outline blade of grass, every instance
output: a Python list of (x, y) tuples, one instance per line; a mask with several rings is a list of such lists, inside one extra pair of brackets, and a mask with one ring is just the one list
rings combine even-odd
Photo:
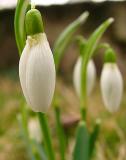
[(73, 154), (73, 160), (89, 160), (89, 135), (86, 125), (84, 121), (80, 122), (80, 123), (77, 129), (76, 142)]
[(17, 45), (19, 52), (20, 56), (21, 54), (21, 53), (25, 45), (26, 39), (25, 24), (24, 25), (25, 21), (25, 16), (27, 9), (29, 6), (30, 0), (18, 0), (15, 13), (14, 25), (15, 31), (15, 36)]
[(73, 35), (86, 20), (89, 14), (88, 12), (84, 12), (83, 14), (72, 23), (60, 34), (58, 39), (57, 40), (54, 45), (54, 59), (57, 71), (59, 66), (59, 65), (62, 57), (64, 53), (64, 51), (70, 43), (72, 41), (73, 37)]

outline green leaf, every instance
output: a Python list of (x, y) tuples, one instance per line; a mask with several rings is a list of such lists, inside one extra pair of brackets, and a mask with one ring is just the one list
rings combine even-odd
[(25, 45), (26, 40), (25, 25), (25, 16), (27, 9), (29, 6), (29, 0), (18, 0), (16, 8), (14, 23), (15, 33), (16, 42), (18, 47), (19, 53), (20, 55)]
[(88, 63), (89, 59), (93, 56), (94, 51), (96, 50), (98, 43), (103, 34), (110, 25), (114, 20), (113, 18), (109, 18), (109, 19), (102, 23), (93, 33), (90, 37), (87, 42), (87, 44), (84, 49), (84, 53), (85, 57), (84, 55), (85, 59), (85, 63)]
[(89, 151), (89, 156), (92, 157), (93, 153), (94, 153), (96, 141), (97, 141), (100, 129), (101, 121), (100, 119), (97, 119), (95, 123), (95, 125), (93, 131), (90, 136), (90, 140)]
[(82, 15), (73, 22), (60, 34), (58, 39), (57, 40), (54, 45), (54, 58), (57, 71), (59, 66), (59, 65), (62, 57), (64, 53), (64, 51), (72, 40), (73, 39), (73, 35), (78, 29), (86, 20), (89, 14), (88, 12), (84, 12)]
[(80, 122), (79, 126), (78, 126), (76, 138), (76, 142), (73, 154), (73, 160), (89, 160), (89, 134), (85, 123), (84, 122)]

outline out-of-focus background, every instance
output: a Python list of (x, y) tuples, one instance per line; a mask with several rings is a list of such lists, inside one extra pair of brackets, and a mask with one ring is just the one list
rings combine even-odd
[[(116, 114), (110, 114), (104, 107), (101, 98), (99, 83), (99, 78), (103, 62), (103, 54), (98, 54), (94, 58), (97, 69), (97, 73), (98, 77), (94, 92), (89, 100), (89, 123), (98, 117), (102, 117), (102, 122), (101, 131), (97, 147), (96, 160), (126, 160), (126, 93), (125, 89), (126, 73), (126, 17), (125, 19), (126, 11), (126, 1), (116, 1), (86, 0), (88, 1), (80, 0), (59, 0), (55, 1), (51, 0), (41, 2), (33, 0), (38, 4), (43, 17), (46, 32), (52, 48), (55, 40), (64, 28), (86, 10), (90, 12), (90, 15), (87, 22), (82, 26), (77, 34), (82, 34), (85, 38), (89, 36), (91, 32), (106, 19), (109, 17), (114, 17), (115, 21), (103, 36), (102, 41), (110, 43), (117, 52), (118, 62), (124, 81), (124, 94), (120, 109)], [(14, 15), (16, 3), (16, 0), (0, 0), (0, 160), (22, 160), (28, 159), (24, 143), (20, 135), (20, 131), (17, 119), (17, 116), (20, 111), (21, 104), (25, 102), (20, 87), (18, 75), (18, 66), (19, 58), (14, 35)], [(61, 102), (61, 107), (64, 113), (62, 118), (65, 122), (71, 119), (79, 119), (78, 99), (73, 88), (72, 77), (73, 68), (78, 56), (78, 49), (74, 41), (67, 50), (60, 67), (60, 74), (58, 80), (58, 89), (63, 99)], [(53, 121), (50, 125), (52, 126)]]

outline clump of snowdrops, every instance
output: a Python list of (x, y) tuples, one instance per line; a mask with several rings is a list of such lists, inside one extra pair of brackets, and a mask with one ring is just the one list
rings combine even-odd
[[(61, 117), (60, 104), (57, 104), (57, 94), (55, 90), (56, 76), (59, 70), (60, 62), (68, 46), (74, 38), (74, 34), (82, 25), (87, 20), (89, 13), (85, 12), (66, 28), (55, 42), (53, 52), (51, 49), (45, 32), (41, 13), (34, 7), (36, 6), (30, 4), (29, 0), (18, 0), (15, 16), (15, 32), (16, 40), (20, 56), (19, 69), (19, 74), (22, 90), (28, 106), (35, 112), (39, 119), (40, 124), (35, 118), (28, 121), (28, 111), (26, 106), (22, 107), (22, 111), (18, 118), (26, 144), (29, 156), (33, 160), (39, 159), (46, 160), (56, 160), (55, 150), (53, 146), (53, 139), (51, 135), (48, 123), (47, 112), (49, 111), (51, 104), (55, 112), (57, 134), (57, 138), (59, 142), (59, 147), (60, 159), (63, 160), (67, 159), (66, 155), (67, 145), (67, 140), (61, 121)], [(94, 54), (97, 54), (99, 48), (104, 48), (104, 61), (100, 83), (103, 102), (108, 111), (112, 112), (116, 112), (119, 108), (121, 101), (123, 90), (123, 80), (116, 61), (116, 55), (114, 50), (108, 43), (100, 44), (99, 41), (103, 34), (113, 21), (113, 18), (109, 18), (104, 22), (92, 33), (88, 39), (86, 39), (82, 36), (78, 36), (77, 41), (79, 48), (79, 57), (75, 65), (73, 73), (73, 84), (80, 101), (80, 106), (77, 108), (80, 109), (81, 119), (77, 126), (77, 131), (75, 139), (75, 145), (70, 159), (77, 160), (88, 160), (94, 157), (95, 144), (98, 138), (99, 131), (101, 120), (97, 119), (93, 127), (93, 131), (89, 133), (86, 120), (86, 115), (88, 107), (88, 99), (90, 99), (90, 95), (94, 87), (96, 78), (96, 69), (93, 60)]]

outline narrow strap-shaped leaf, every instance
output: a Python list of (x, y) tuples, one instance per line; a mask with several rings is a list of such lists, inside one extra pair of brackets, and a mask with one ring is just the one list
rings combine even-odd
[(114, 20), (113, 18), (109, 18), (109, 19), (102, 23), (93, 33), (90, 37), (87, 42), (87, 44), (84, 49), (85, 60), (87, 64), (89, 60), (93, 55), (93, 54), (97, 47), (98, 43), (98, 42), (102, 36), (103, 34), (110, 25)]
[(89, 160), (89, 134), (85, 123), (84, 122), (80, 122), (80, 123), (77, 129), (76, 142), (73, 154), (73, 160)]
[(19, 53), (20, 55), (25, 45), (26, 39), (25, 26), (24, 22), (25, 24), (25, 15), (30, 2), (30, 0), (18, 0), (16, 8), (14, 23), (15, 31), (15, 36), (17, 45), (18, 47)]
[(62, 32), (57, 40), (54, 45), (54, 57), (56, 68), (58, 71), (58, 67), (61, 59), (64, 53), (64, 51), (71, 41), (74, 33), (78, 30), (78, 29), (86, 20), (89, 14), (88, 12), (84, 12), (82, 15), (73, 22)]
[(90, 140), (89, 143), (90, 141), (89, 150), (89, 155), (91, 158), (95, 149), (95, 145), (99, 134), (100, 129), (101, 121), (100, 119), (97, 119), (94, 127), (93, 131), (90, 136)]

